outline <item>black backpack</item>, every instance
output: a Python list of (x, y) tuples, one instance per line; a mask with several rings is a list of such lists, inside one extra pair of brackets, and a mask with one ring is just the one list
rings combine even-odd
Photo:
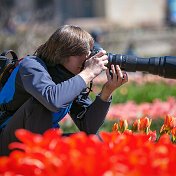
[[(7, 50), (3, 52), (0, 55), (0, 91), (5, 84), (10, 76), (12, 72), (16, 66), (18, 64), (19, 60), (16, 53), (12, 50)], [(8, 54), (11, 54), (12, 57), (7, 57)]]
[[(12, 50), (8, 50), (3, 52), (0, 54), (0, 92), (1, 90), (7, 81), (10, 76), (12, 72), (18, 64), (19, 62), (19, 60), (16, 53)], [(11, 113), (3, 110), (0, 110), (0, 132), (2, 129), (6, 124), (3, 123), (6, 123), (7, 119), (12, 115)], [(7, 55), (11, 55), (11, 57), (7, 57)], [(1, 104), (0, 106), (1, 108)]]

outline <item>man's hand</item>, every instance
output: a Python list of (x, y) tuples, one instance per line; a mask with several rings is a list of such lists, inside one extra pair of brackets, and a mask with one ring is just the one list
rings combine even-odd
[(122, 72), (119, 66), (117, 64), (116, 66), (112, 65), (111, 66), (111, 74), (112, 72), (111, 76), (108, 69), (107, 71), (106, 69), (107, 81), (104, 85), (101, 92), (100, 97), (102, 100), (107, 101), (109, 100), (114, 90), (116, 89), (127, 82), (128, 82), (128, 76), (126, 72)]
[(85, 80), (86, 84), (88, 83), (93, 79), (99, 75), (102, 71), (107, 70), (106, 64), (107, 66), (108, 62), (108, 55), (107, 57), (106, 52), (105, 50), (101, 50), (100, 52), (90, 58), (86, 60), (84, 68), (84, 70), (78, 74)]

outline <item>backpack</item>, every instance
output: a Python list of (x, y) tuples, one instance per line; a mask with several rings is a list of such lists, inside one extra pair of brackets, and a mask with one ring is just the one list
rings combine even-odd
[[(7, 50), (5, 51), (0, 54), (0, 91), (1, 93), (2, 89), (10, 76), (12, 72), (18, 64), (20, 60), (18, 58), (16, 53), (12, 50)], [(10, 120), (11, 113), (10, 113), (6, 111), (0, 111), (0, 131), (1, 131), (3, 127), (7, 124), (8, 120), (9, 118)], [(7, 57), (7, 55), (9, 55), (10, 53), (11, 57)]]
[[(19, 60), (16, 53), (12, 50), (7, 50), (3, 52), (0, 55), (0, 91), (5, 84), (10, 76), (12, 72), (16, 66), (18, 64)], [(6, 56), (9, 54), (11, 54), (12, 58)]]

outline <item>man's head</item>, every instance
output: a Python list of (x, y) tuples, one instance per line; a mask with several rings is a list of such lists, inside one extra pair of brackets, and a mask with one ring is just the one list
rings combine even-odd
[(42, 45), (36, 50), (35, 55), (39, 57), (44, 60), (47, 64), (51, 64), (55, 65), (56, 64), (60, 64), (64, 65), (68, 60), (71, 56), (87, 56), (92, 48), (94, 43), (94, 40), (90, 34), (84, 30), (77, 26), (68, 25), (64, 25), (56, 30), (46, 42), (46, 43)]

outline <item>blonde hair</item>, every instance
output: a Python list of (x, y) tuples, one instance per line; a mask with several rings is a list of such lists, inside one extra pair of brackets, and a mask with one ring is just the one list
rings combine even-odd
[(86, 31), (77, 26), (69, 25), (64, 25), (59, 28), (52, 34), (48, 40), (35, 51), (34, 55), (38, 56), (40, 58), (46, 62), (44, 63), (51, 65), (59, 64), (63, 64), (69, 56), (74, 56), (79, 55), (88, 54), (94, 43), (94, 40), (90, 34)]

